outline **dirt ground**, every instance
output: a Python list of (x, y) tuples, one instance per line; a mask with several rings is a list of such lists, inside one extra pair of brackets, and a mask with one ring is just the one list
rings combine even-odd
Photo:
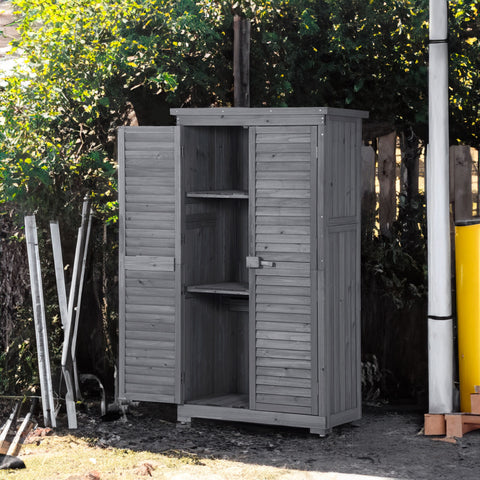
[[(79, 430), (72, 431), (60, 426), (50, 438), (49, 449), (55, 448), (55, 438), (68, 437), (75, 444), (75, 438), (87, 438), (90, 451), (85, 455), (93, 457), (98, 449), (144, 452), (152, 456), (183, 458), (183, 462), (167, 470), (147, 472), (137, 478), (165, 478), (179, 480), (240, 478), (245, 479), (363, 479), (464, 479), (478, 479), (480, 475), (480, 431), (468, 433), (454, 444), (422, 435), (423, 413), (404, 409), (366, 407), (361, 421), (335, 428), (325, 439), (312, 435), (305, 430), (235, 423), (194, 420), (190, 426), (175, 423), (172, 408), (160, 405), (141, 404), (129, 411), (126, 419), (103, 423), (94, 410), (79, 415)], [(40, 440), (23, 446), (20, 456), (28, 467), (34, 458), (45, 454)], [(0, 479), (30, 478), (11, 473), (0, 472)], [(71, 476), (71, 472), (54, 478), (69, 480), (96, 477)], [(60, 418), (60, 425), (66, 420)]]

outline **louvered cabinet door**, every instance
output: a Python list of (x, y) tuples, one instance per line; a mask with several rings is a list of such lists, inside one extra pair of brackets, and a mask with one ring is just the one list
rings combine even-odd
[(250, 134), (251, 203), (250, 208), (250, 255), (247, 259), (247, 265), (250, 269), (250, 310), (254, 317), (251, 323), (251, 360), (254, 370), (251, 374), (250, 393), (250, 406), (257, 410), (302, 414), (318, 414), (318, 407), (314, 344), (316, 312), (313, 290), (316, 252), (312, 245), (312, 236), (315, 232), (316, 200), (316, 170), (317, 128), (309, 126), (274, 126), (270, 127), (251, 127)]
[(178, 354), (176, 341), (178, 309), (176, 290), (179, 263), (176, 259), (176, 230), (177, 192), (176, 139), (177, 131), (175, 127), (127, 127), (119, 129), (118, 137), (120, 226), (119, 259), (120, 304), (119, 321), (120, 353), (119, 376), (120, 398), (145, 401), (174, 402), (178, 396), (177, 365)]

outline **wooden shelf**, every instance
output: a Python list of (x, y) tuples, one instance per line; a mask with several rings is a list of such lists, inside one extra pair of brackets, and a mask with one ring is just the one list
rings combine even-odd
[(248, 192), (240, 190), (217, 190), (213, 191), (203, 191), (187, 192), (186, 196), (189, 198), (194, 198), (217, 199), (248, 199)]
[(224, 283), (208, 284), (187, 286), (187, 292), (194, 293), (219, 294), (222, 295), (229, 295), (248, 296), (249, 294), (248, 284), (244, 283), (236, 282), (222, 282)]
[(238, 408), (248, 408), (248, 395), (242, 394), (228, 394), (226, 395), (214, 396), (186, 402), (186, 403), (194, 405), (208, 405), (221, 407)]

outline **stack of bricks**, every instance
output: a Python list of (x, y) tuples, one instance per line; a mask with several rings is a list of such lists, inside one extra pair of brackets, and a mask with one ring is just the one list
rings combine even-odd
[(466, 412), (443, 414), (425, 414), (425, 418), (424, 431), (425, 435), (447, 436), (445, 438), (460, 438), (466, 433), (480, 428), (480, 387), (476, 385), (475, 392), (470, 395), (471, 403), (471, 412)]

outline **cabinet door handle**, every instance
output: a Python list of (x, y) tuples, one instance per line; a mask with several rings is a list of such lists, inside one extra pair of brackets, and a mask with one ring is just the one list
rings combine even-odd
[(275, 267), (275, 262), (269, 261), (267, 261), (260, 259), (260, 266), (267, 267)]
[(246, 259), (246, 267), (249, 268), (255, 269), (265, 267), (275, 267), (275, 262), (263, 260), (261, 257), (251, 256), (247, 256)]

